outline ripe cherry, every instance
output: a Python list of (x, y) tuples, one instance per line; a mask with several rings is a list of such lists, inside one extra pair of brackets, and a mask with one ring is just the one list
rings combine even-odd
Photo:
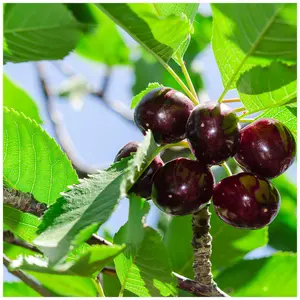
[(291, 165), (294, 162), (296, 150), (296, 145), (295, 140), (291, 132), (285, 125), (278, 121), (273, 119), (260, 119), (243, 128), (240, 133), (240, 143), (235, 158), (243, 170), (255, 173), (269, 178), (273, 178), (278, 176), (287, 170)]
[(266, 179), (258, 175), (255, 175), (251, 173), (239, 173), (239, 174), (228, 177), (219, 182), (214, 189), (212, 201), (218, 216), (225, 222), (237, 228), (254, 229), (259, 229), (271, 223), (278, 213), (280, 206), (280, 195), (277, 189)]
[(166, 163), (163, 167), (158, 170), (154, 176), (152, 192), (152, 199), (159, 208), (166, 213), (173, 215), (184, 215), (196, 212), (202, 208), (210, 199), (212, 195), (214, 180), (213, 176), (209, 168), (198, 161), (195, 161), (184, 158), (179, 158)]
[[(133, 185), (129, 192), (129, 193), (133, 192), (137, 195), (146, 199), (150, 199), (151, 197), (152, 186), (153, 176), (158, 169), (164, 165), (163, 161), (162, 160), (158, 154), (151, 163), (150, 165), (140, 177), (137, 182)], [(127, 157), (132, 153), (136, 152), (138, 148), (138, 144), (135, 142), (130, 142), (124, 146), (117, 154), (115, 160), (114, 159), (115, 162), (120, 160), (123, 158)]]
[(220, 164), (235, 154), (238, 142), (239, 142), (239, 134), (238, 119), (235, 113), (231, 108), (224, 104), (209, 102), (198, 105), (192, 112), (187, 123), (187, 138), (191, 148), (196, 158), (203, 163), (209, 165)]
[(152, 90), (144, 96), (135, 109), (134, 118), (136, 124), (144, 134), (149, 128), (152, 131), (155, 141), (160, 144), (174, 143), (184, 139), (186, 135), (186, 123), (189, 116), (194, 107), (192, 101), (182, 93), (173, 89), (166, 87), (160, 87)]

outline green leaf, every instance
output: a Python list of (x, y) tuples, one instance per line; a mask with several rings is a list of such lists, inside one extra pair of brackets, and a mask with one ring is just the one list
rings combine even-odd
[(152, 134), (151, 130), (148, 130), (144, 138), (144, 141), (139, 145), (138, 149), (134, 155), (127, 168), (122, 183), (121, 188), (124, 192), (129, 190), (143, 172), (150, 164), (154, 157), (163, 149), (157, 145)]
[(3, 146), (4, 152), (3, 164), (4, 164), (3, 174), (5, 183), (10, 187), (23, 192), (28, 192), (32, 194), (37, 201), (50, 205), (55, 202), (62, 192), (66, 190), (68, 185), (78, 182), (77, 175), (66, 155), (61, 150), (55, 141), (34, 121), (26, 117), (23, 113), (19, 113), (11, 109), (4, 108), (4, 121), (3, 130), (4, 142)]
[(126, 245), (130, 245), (130, 247), (138, 247), (139, 245), (142, 241), (144, 237), (144, 225), (142, 221), (143, 217), (149, 213), (150, 207), (149, 203), (144, 199), (137, 196), (133, 194), (130, 194), (128, 198), (130, 203), (129, 209), (129, 213), (127, 225), (127, 234), (125, 238)]
[[(199, 3), (153, 3), (154, 6), (158, 15), (161, 16), (165, 16), (176, 15), (185, 14), (190, 21), (191, 25), (193, 22), (196, 14), (199, 7)], [(179, 65), (180, 63), (178, 60), (177, 55), (182, 58), (184, 55), (189, 45), (190, 39), (190, 35), (188, 38), (183, 41), (173, 56), (173, 58)]]
[(3, 243), (3, 251), (6, 256), (10, 259), (12, 260), (16, 259), (19, 255), (35, 255), (37, 252), (34, 251), (23, 247), (12, 244), (11, 244), (4, 242)]
[[(34, 272), (27, 272), (47, 288), (57, 295), (65, 296), (84, 297), (97, 297), (97, 290), (92, 278), (82, 277), (71, 275), (59, 275)], [(36, 253), (30, 250), (14, 245), (4, 243), (4, 253), (12, 260), (17, 258), (20, 254), (27, 255), (33, 255)], [(51, 280), (49, 280), (49, 276), (51, 276)]]
[[(57, 296), (92, 297), (97, 297), (97, 290), (92, 278), (82, 277), (72, 275), (59, 275), (34, 272), (25, 272), (32, 276), (44, 286), (50, 290)], [(20, 254), (27, 255), (33, 255), (37, 253), (15, 245), (4, 243), (4, 253), (12, 260), (17, 258)], [(51, 276), (51, 280), (49, 280), (49, 276)]]
[[(193, 55), (193, 59), (195, 55), (203, 50), (210, 44), (212, 36), (212, 17), (210, 16), (206, 16), (199, 13), (197, 13), (193, 24), (194, 28), (194, 33), (192, 34), (191, 41), (189, 48), (192, 47), (194, 48), (196, 52), (191, 54), (189, 55)], [(195, 42), (195, 46), (191, 45)], [(185, 61), (186, 59), (187, 58), (185, 54)], [(189, 52), (189, 49), (186, 51)]]
[(3, 210), (3, 220), (6, 227), (15, 234), (26, 241), (31, 242), (34, 240), (37, 235), (36, 232), (41, 222), (39, 218), (31, 214), (22, 212), (18, 210), (7, 205), (4, 205)]
[(12, 82), (7, 75), (3, 74), (3, 105), (9, 108), (13, 108), (15, 110), (19, 112), (23, 112), (26, 116), (34, 120), (41, 125), (42, 121), (39, 115), (38, 109), (36, 104), (33, 100), (27, 93), (27, 92), (17, 85)]
[[(159, 82), (167, 87), (171, 87), (177, 90), (184, 92), (178, 83), (159, 62), (150, 55), (144, 51), (142, 51), (142, 55), (138, 60), (134, 62), (135, 82), (132, 88), (133, 95), (136, 95), (147, 86), (149, 82)], [(189, 46), (186, 51), (184, 56), (184, 60), (194, 86), (197, 92), (203, 88), (203, 82), (201, 76), (200, 71), (193, 68), (192, 64), (198, 53), (205, 49), (210, 42), (211, 38), (212, 24), (212, 18), (210, 17), (204, 16), (198, 13), (195, 18), (194, 27), (194, 32), (191, 37)], [(174, 62), (170, 60), (169, 64), (181, 79), (185, 82), (185, 78), (180, 67)]]
[[(176, 295), (176, 280), (172, 275), (167, 253), (160, 236), (155, 230), (149, 227), (144, 227), (144, 237), (138, 248), (129, 246), (125, 250), (125, 251), (115, 258), (115, 264), (118, 276), (122, 286), (121, 295), (124, 288), (141, 297), (158, 296), (163, 296)], [(127, 225), (124, 225), (115, 236), (115, 243), (123, 243), (126, 239), (128, 228), (127, 230)]]
[(159, 235), (154, 229), (144, 226), (143, 221), (144, 217), (149, 211), (150, 206), (146, 200), (132, 194), (129, 197), (130, 204), (128, 222), (119, 230), (114, 239), (114, 243), (126, 243), (127, 246), (124, 252), (114, 259), (116, 270), (121, 284), (120, 297), (125, 289), (139, 296), (155, 296), (164, 295), (162, 296), (174, 295), (176, 289), (172, 288), (173, 279), (166, 251)]
[(194, 258), (193, 249), (191, 244), (192, 238), (192, 218), (189, 214), (189, 216), (177, 217), (172, 217), (168, 225), (164, 238), (164, 242), (169, 256), (172, 264), (172, 270), (177, 273), (184, 276), (189, 278), (193, 278), (193, 270), (192, 266)]
[[(117, 276), (113, 276), (104, 274), (102, 274), (103, 281), (103, 285), (104, 293), (106, 297), (118, 297), (121, 286), (119, 280)], [(137, 297), (136, 295), (126, 290), (125, 289), (123, 296), (124, 297)]]
[(281, 198), (281, 203), (279, 212), (274, 221), (270, 224), (268, 229), (269, 245), (276, 249), (286, 251), (290, 251), (297, 252), (297, 192), (296, 185), (291, 182), (285, 175), (282, 175), (272, 180), (276, 187), (279, 191)]
[(9, 3), (5, 6), (4, 13), (4, 35), (6, 46), (4, 49), (4, 62), (20, 62), (44, 60), (51, 60), (60, 59), (69, 54), (75, 47), (77, 42), (81, 36), (81, 27), (71, 13), (64, 4), (54, 3)]
[(137, 106), (140, 101), (145, 95), (151, 91), (156, 88), (162, 87), (164, 86), (156, 82), (152, 83), (149, 83), (146, 89), (145, 89), (138, 94), (132, 98), (131, 105), (131, 109), (133, 109)]
[(116, 4), (108, 3), (102, 3), (97, 5), (111, 18), (134, 38), (139, 43), (159, 60), (166, 62), (171, 58), (183, 41), (186, 40), (191, 31), (191, 25), (186, 15), (182, 14), (178, 16), (173, 15), (164, 17), (159, 17), (153, 4), (147, 3), (120, 3)]
[(213, 16), (214, 19), (212, 44), (215, 57), (220, 70), (224, 86), (226, 91), (235, 87), (236, 82), (239, 78), (241, 74), (258, 65), (263, 66), (268, 65), (274, 61), (280, 61), (295, 65), (297, 53), (296, 47), (297, 43), (297, 15), (296, 4), (274, 3), (242, 3), (238, 4), (232, 3), (221, 4), (212, 4)]
[(279, 252), (269, 257), (252, 260), (243, 260), (231, 267), (225, 270), (215, 279), (219, 287), (226, 292), (230, 293), (231, 296), (242, 297), (297, 297), (297, 258), (296, 254)]
[(70, 191), (63, 194), (63, 198), (59, 199), (46, 213), (43, 218), (43, 222), (40, 229), (42, 233), (36, 238), (35, 242), (49, 258), (51, 262), (56, 262), (65, 257), (71, 247), (75, 246), (88, 239), (98, 228), (103, 223), (108, 219), (119, 199), (125, 196), (125, 192), (121, 192), (120, 186), (124, 175), (124, 170), (127, 166), (129, 157), (114, 164), (109, 168), (93, 175), (89, 175), (89, 178), (82, 180), (80, 184), (72, 186)]
[(50, 275), (45, 273), (31, 272), (26, 272), (35, 278), (48, 289), (59, 296), (68, 297), (98, 297), (98, 294), (94, 279), (84, 277), (65, 275), (60, 275), (52, 274)]
[(212, 214), (211, 217), (211, 230), (210, 232), (213, 238), (212, 245), (212, 249), (213, 249), (211, 257), (212, 266), (215, 274), (216, 274), (223, 269), (231, 265), (238, 260), (242, 258), (249, 252), (259, 247), (261, 247), (267, 244), (267, 227), (259, 230), (250, 230), (238, 229), (228, 225), (221, 220), (216, 214), (212, 207), (210, 210)]
[(290, 66), (277, 62), (273, 62), (272, 64), (266, 67), (257, 66), (242, 74), (237, 83), (237, 89), (241, 100), (248, 112), (249, 113), (257, 112), (264, 109), (274, 107), (281, 106), (296, 98), (297, 94), (297, 69), (296, 65)]
[(6, 297), (41, 297), (41, 295), (34, 290), (28, 286), (23, 282), (4, 282), (3, 285), (3, 296)]
[(78, 256), (72, 260), (59, 264), (53, 266), (49, 265), (49, 261), (41, 256), (25, 256), (21, 255), (11, 262), (10, 268), (15, 269), (19, 269), (27, 271), (31, 271), (41, 273), (63, 275), (69, 275), (87, 277), (91, 277), (96, 272), (100, 272), (105, 265), (120, 253), (124, 250), (125, 246), (121, 246), (115, 245), (111, 246), (99, 245), (93, 245), (84, 251)]
[(278, 120), (284, 124), (289, 128), (293, 135), (296, 141), (297, 141), (297, 103), (293, 103), (288, 105), (279, 107), (271, 108), (266, 110), (256, 118), (272, 118)]
[(68, 4), (69, 8), (73, 8), (75, 5), (77, 10), (82, 8), (79, 12), (82, 14), (83, 7), (88, 10), (97, 26), (94, 30), (86, 33), (84, 35), (80, 40), (76, 47), (76, 53), (84, 57), (110, 66), (117, 65), (125, 65), (129, 64), (129, 50), (118, 30), (115, 24), (111, 19), (98, 9), (96, 5), (92, 3), (85, 3), (79, 4)]

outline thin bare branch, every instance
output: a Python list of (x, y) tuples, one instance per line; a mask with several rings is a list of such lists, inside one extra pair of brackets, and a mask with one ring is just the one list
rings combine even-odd
[[(90, 91), (90, 94), (105, 104), (112, 112), (116, 113), (122, 117), (126, 121), (132, 125), (134, 125), (133, 115), (133, 111), (126, 106), (123, 102), (116, 100), (108, 100), (107, 93), (108, 88), (110, 83), (112, 70), (111, 67), (107, 67), (105, 71), (105, 75), (103, 79), (101, 88), (97, 91)], [(60, 73), (67, 77), (71, 77), (79, 74), (69, 65), (65, 63), (59, 62), (55, 62), (54, 65)]]
[(13, 270), (9, 269), (9, 266), (11, 262), (9, 258), (5, 255), (3, 255), (3, 263), (6, 267), (9, 272), (18, 278), (25, 283), (30, 287), (37, 292), (42, 296), (47, 297), (54, 297), (55, 295), (49, 290), (40, 284), (23, 272), (19, 270)]
[(9, 244), (10, 244), (25, 248), (32, 251), (39, 253), (42, 253), (39, 249), (32, 245), (15, 237), (15, 235), (11, 232), (7, 230), (6, 229), (3, 233), (3, 241)]
[(47, 112), (50, 120), (54, 129), (55, 135), (56, 140), (60, 143), (62, 149), (67, 155), (71, 161), (73, 166), (77, 172), (78, 176), (81, 178), (87, 177), (87, 174), (92, 174), (96, 172), (96, 170), (85, 165), (79, 160), (76, 151), (75, 147), (64, 125), (63, 120), (62, 114), (56, 109), (55, 104), (55, 99), (52, 94), (47, 84), (45, 73), (42, 63), (37, 63), (36, 67), (38, 74), (38, 79), (43, 93), (47, 108)]

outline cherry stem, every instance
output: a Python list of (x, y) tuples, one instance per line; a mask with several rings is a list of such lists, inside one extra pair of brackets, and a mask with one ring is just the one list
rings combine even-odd
[(227, 175), (228, 176), (232, 176), (233, 175), (231, 170), (227, 163), (225, 162), (220, 165), (224, 168), (224, 169)]
[(99, 280), (94, 279), (94, 284), (98, 293), (99, 297), (105, 297), (105, 295), (101, 284)]
[(239, 119), (239, 122), (242, 123), (250, 123), (255, 121), (257, 119), (253, 118), (248, 118), (250, 119)]
[(223, 103), (231, 103), (240, 102), (240, 98), (230, 98), (222, 100)]
[(235, 112), (243, 112), (247, 110), (243, 107), (238, 108), (234, 109)]
[(196, 99), (198, 99), (197, 93), (194, 87), (191, 79), (187, 69), (185, 65), (185, 63), (180, 55), (177, 55), (177, 59), (179, 60), (182, 71), (185, 77), (188, 84), (188, 86), (190, 90), (193, 94)]
[(166, 63), (163, 60), (159, 59), (159, 61), (173, 77), (178, 83), (189, 97), (194, 104), (196, 105), (200, 104), (198, 102), (197, 96), (196, 98), (193, 94), (184, 83), (172, 68)]

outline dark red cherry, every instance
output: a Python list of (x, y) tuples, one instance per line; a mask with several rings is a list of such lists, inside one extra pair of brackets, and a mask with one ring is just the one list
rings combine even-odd
[(202, 208), (210, 199), (212, 195), (214, 180), (213, 176), (209, 168), (198, 161), (195, 161), (184, 158), (179, 158), (166, 163), (163, 167), (158, 170), (154, 176), (152, 192), (152, 199), (159, 208), (166, 213), (173, 215), (184, 215), (196, 212)]
[(211, 102), (198, 105), (192, 112), (187, 123), (187, 139), (196, 158), (204, 164), (213, 165), (222, 163), (235, 154), (239, 139), (239, 134), (238, 119), (234, 111), (227, 105)]
[(250, 173), (239, 173), (239, 174), (228, 177), (219, 182), (214, 189), (212, 200), (217, 214), (222, 220), (228, 224), (238, 228), (253, 229), (259, 229), (271, 223), (278, 213), (280, 206), (280, 195), (277, 189), (266, 178)]
[(240, 132), (240, 143), (235, 158), (243, 170), (258, 174), (268, 178), (273, 178), (278, 176), (287, 170), (291, 165), (294, 162), (296, 150), (296, 145), (295, 140), (291, 132), (285, 125), (278, 121), (273, 119), (260, 119), (245, 127)]
[(162, 88), (157, 88), (151, 91), (144, 96), (135, 109), (134, 118), (136, 124), (144, 134), (149, 128), (152, 131), (155, 141), (159, 144), (175, 143), (184, 139), (186, 135), (186, 123), (189, 116), (194, 107), (192, 101), (182, 93), (173, 89), (166, 87), (160, 87)]
[[(152, 184), (153, 180), (153, 176), (158, 169), (164, 165), (163, 161), (162, 160), (158, 154), (151, 163), (150, 165), (141, 176), (138, 180), (132, 187), (128, 193), (132, 192), (139, 196), (144, 198), (149, 199), (151, 198)], [(120, 160), (123, 158), (127, 157), (132, 153), (136, 152), (138, 148), (138, 144), (135, 142), (130, 142), (124, 146), (117, 154), (115, 160), (114, 159), (115, 162)]]

